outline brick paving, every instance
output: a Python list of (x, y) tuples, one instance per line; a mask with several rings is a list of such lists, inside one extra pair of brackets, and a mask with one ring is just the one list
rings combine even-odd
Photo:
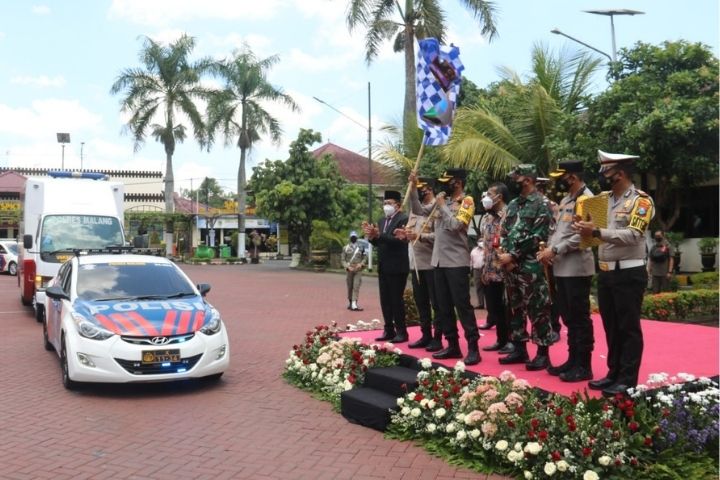
[(359, 297), (365, 312), (346, 311), (344, 277), (337, 274), (295, 271), (284, 268), (285, 263), (271, 261), (266, 264), (237, 266), (182, 266), (195, 283), (212, 283), (209, 299), (222, 312), (231, 340), (231, 367), (216, 386), (199, 382), (139, 385), (100, 385), (69, 393), (61, 386), (59, 361), (54, 353), (43, 350), (41, 328), (28, 309), (20, 305), (16, 278), (0, 274), (0, 322), (4, 334), (0, 344), (2, 391), (0, 398), (0, 479), (399, 479), (502, 479), (506, 477), (482, 475), (449, 465), (410, 443), (384, 439), (382, 433), (349, 423), (326, 404), (285, 383), (280, 374), (289, 351), (315, 325), (335, 320), (341, 324), (380, 317), (375, 279), (366, 277)]

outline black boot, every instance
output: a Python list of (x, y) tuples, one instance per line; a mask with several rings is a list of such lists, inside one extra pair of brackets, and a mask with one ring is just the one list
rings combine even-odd
[(431, 342), (432, 338), (429, 327), (425, 328), (421, 328), (422, 332), (421, 338), (414, 342), (408, 344), (408, 348), (412, 349), (421, 348), (425, 347)]
[(403, 328), (399, 328), (401, 329), (398, 329), (397, 334), (391, 339), (390, 340), (391, 343), (403, 343), (408, 341), (408, 335), (407, 331)]
[(429, 343), (424, 349), (428, 352), (437, 352), (443, 349), (442, 340), (442, 333), (439, 328), (435, 328), (434, 335), (432, 339)]
[(567, 361), (560, 365), (556, 366), (551, 365), (547, 367), (547, 373), (553, 376), (557, 376), (572, 369), (575, 365), (576, 361), (576, 354), (571, 347), (569, 350), (569, 355)]
[(526, 370), (530, 371), (534, 371), (543, 370), (547, 368), (549, 364), (548, 346), (538, 346), (537, 351), (535, 358), (531, 361), (526, 363)]
[(468, 355), (463, 359), (465, 365), (475, 365), (481, 362), (481, 357), (478, 348), (478, 341), (477, 340), (473, 341), (468, 341)]
[[(508, 341), (498, 350), (499, 355), (500, 354), (509, 354), (514, 352), (515, 347), (513, 343)], [(498, 342), (501, 343), (503, 342)]]
[(463, 358), (459, 345), (459, 342), (457, 338), (448, 340), (448, 347), (432, 355), (436, 359), (446, 359)]
[(374, 338), (375, 341), (389, 341), (395, 337), (396, 335), (395, 331), (389, 330), (385, 330), (382, 336)]
[(507, 356), (499, 359), (499, 363), (504, 365), (511, 364), (518, 364), (527, 362), (529, 358), (527, 351), (525, 342), (512, 342), (514, 348), (512, 352)]
[(577, 382), (590, 380), (594, 377), (591, 368), (591, 352), (584, 352), (577, 355), (578, 360), (574, 366), (569, 370), (559, 375), (560, 380), (564, 382)]

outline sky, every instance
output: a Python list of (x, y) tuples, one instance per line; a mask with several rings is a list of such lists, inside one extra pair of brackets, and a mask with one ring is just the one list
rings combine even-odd
[[(300, 113), (273, 104), (266, 107), (280, 122), (285, 135), (278, 146), (265, 139), (254, 145), (247, 163), (248, 178), (254, 166), (266, 160), (287, 159), (289, 144), (303, 127), (319, 131), (324, 139), (367, 156), (368, 82), (371, 86), (370, 102), (373, 143), (383, 140), (382, 124), (400, 124), (404, 91), (403, 56), (386, 43), (375, 61), (365, 63), (363, 29), (349, 33), (345, 21), (347, 0), (0, 0), (0, 167), (81, 168), (165, 171), (165, 155), (162, 146), (151, 138), (137, 151), (124, 126), (129, 116), (120, 110), (121, 95), (111, 95), (110, 87), (123, 69), (140, 67), (139, 54), (145, 37), (168, 43), (185, 33), (197, 39), (192, 59), (208, 56), (221, 60), (246, 43), (260, 59), (278, 54), (280, 61), (269, 71), (268, 80), (291, 96), (300, 107)], [(614, 17), (617, 50), (632, 46), (639, 41), (653, 44), (682, 39), (706, 44), (718, 55), (718, 0), (613, 0), (496, 0), (498, 36), (490, 42), (481, 36), (478, 25), (459, 0), (442, 0), (449, 26), (448, 41), (460, 47), (466, 77), (482, 88), (499, 79), (498, 67), (505, 66), (527, 76), (533, 44), (542, 43), (555, 51), (584, 49), (581, 45), (549, 31), (555, 28), (611, 56), (612, 38), (609, 17), (583, 12), (595, 9), (627, 9), (643, 11), (642, 15)], [(222, 141), (206, 152), (191, 137), (177, 146), (173, 160), (176, 189), (196, 187), (205, 176), (216, 178), (222, 187), (235, 192), (240, 153), (233, 143), (226, 147)], [(58, 132), (69, 133), (71, 142), (63, 149), (55, 137)], [(608, 86), (603, 75), (597, 75), (593, 87), (598, 93)], [(220, 85), (209, 78), (207, 85)]]

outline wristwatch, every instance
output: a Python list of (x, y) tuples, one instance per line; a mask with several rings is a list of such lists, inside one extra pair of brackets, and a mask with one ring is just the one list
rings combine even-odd
[(592, 237), (596, 238), (600, 238), (601, 236), (601, 232), (599, 228), (594, 228), (592, 231)]

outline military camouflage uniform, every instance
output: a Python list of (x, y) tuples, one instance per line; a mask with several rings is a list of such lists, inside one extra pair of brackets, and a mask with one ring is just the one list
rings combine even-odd
[(506, 300), (510, 315), (511, 340), (518, 342), (527, 342), (529, 338), (525, 318), (527, 313), (531, 322), (533, 343), (544, 346), (550, 345), (550, 321), (551, 305), (548, 286), (543, 267), (536, 259), (540, 241), (547, 242), (554, 220), (548, 199), (535, 190), (526, 197), (520, 196), (514, 199), (508, 204), (506, 216), (503, 220), (501, 246), (505, 252), (510, 253), (516, 262), (513, 269), (505, 272)]

